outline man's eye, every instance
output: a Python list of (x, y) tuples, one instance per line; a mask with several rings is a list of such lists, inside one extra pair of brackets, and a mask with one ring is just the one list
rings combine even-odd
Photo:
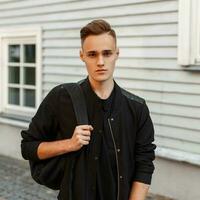
[(91, 58), (96, 56), (96, 54), (94, 53), (88, 54), (88, 57), (92, 57)]
[(112, 55), (112, 52), (105, 52), (104, 51), (103, 56), (108, 57)]

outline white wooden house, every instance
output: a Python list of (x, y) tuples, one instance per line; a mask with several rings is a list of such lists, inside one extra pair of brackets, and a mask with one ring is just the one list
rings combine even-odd
[(20, 132), (22, 128), (26, 128), (31, 118), (42, 100), (52, 87), (60, 83), (80, 80), (86, 76), (86, 70), (79, 57), (80, 40), (79, 35), (80, 28), (91, 20), (101, 18), (107, 20), (116, 31), (120, 50), (120, 56), (116, 67), (115, 78), (119, 85), (140, 96), (145, 98), (150, 109), (156, 132), (155, 141), (158, 147), (156, 151), (157, 158), (155, 162), (156, 168), (151, 187), (152, 192), (173, 197), (182, 200), (196, 200), (200, 199), (200, 101), (200, 1), (194, 0), (86, 0), (0, 0), (0, 153), (21, 159), (20, 148)]

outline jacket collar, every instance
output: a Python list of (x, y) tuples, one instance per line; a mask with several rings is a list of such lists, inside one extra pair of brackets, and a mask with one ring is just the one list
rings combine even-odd
[[(90, 106), (100, 108), (101, 104), (101, 100), (93, 90), (89, 81), (88, 76), (86, 79), (82, 81), (81, 85), (83, 89), (85, 96), (87, 104), (89, 103)], [(121, 110), (121, 106), (120, 106), (122, 102), (122, 94), (121, 89), (115, 81), (114, 79), (114, 86), (113, 90), (115, 90), (114, 100), (113, 103), (114, 103), (113, 108), (113, 112), (111, 113), (111, 117), (113, 117)]]

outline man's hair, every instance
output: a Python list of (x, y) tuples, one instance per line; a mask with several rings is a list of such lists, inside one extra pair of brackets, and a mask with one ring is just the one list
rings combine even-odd
[(110, 24), (104, 20), (100, 19), (96, 19), (98, 20), (94, 20), (89, 23), (80, 30), (81, 43), (83, 46), (83, 43), (88, 36), (93, 35), (99, 35), (104, 33), (108, 33), (110, 35), (114, 38), (116, 44), (116, 35), (115, 31), (111, 28)]

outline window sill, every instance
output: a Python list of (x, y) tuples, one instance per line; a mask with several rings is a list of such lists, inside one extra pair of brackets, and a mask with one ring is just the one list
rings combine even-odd
[(157, 147), (156, 152), (156, 156), (163, 158), (164, 158), (177, 161), (184, 162), (195, 165), (200, 166), (200, 155), (198, 154), (188, 152), (184, 152), (179, 150), (166, 148), (162, 147)]
[(189, 66), (184, 66), (183, 69), (185, 71), (196, 71), (200, 72), (200, 65), (187, 65)]
[(28, 128), (28, 126), (30, 122), (31, 118), (29, 117), (12, 115), (10, 114), (0, 113), (0, 123), (14, 126), (22, 128)]

